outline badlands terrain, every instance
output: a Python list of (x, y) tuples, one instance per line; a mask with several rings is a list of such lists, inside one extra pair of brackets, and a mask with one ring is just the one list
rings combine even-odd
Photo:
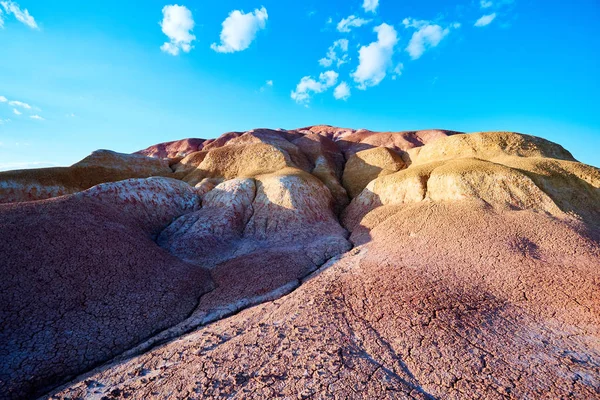
[(511, 132), (462, 133), (442, 130), (383, 132), (316, 126), (293, 130), (257, 130), (227, 133), (214, 140), (190, 139), (158, 144), (129, 155), (100, 149), (71, 167), (0, 172), (0, 398), (189, 399), (212, 398), (484, 399), (600, 398), (600, 169), (577, 162), (565, 148), (543, 139)]

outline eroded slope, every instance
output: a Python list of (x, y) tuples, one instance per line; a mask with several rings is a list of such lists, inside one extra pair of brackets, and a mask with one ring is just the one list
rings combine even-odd
[[(33, 294), (39, 281), (26, 281), (52, 271), (48, 280), (52, 292), (64, 291), (71, 281), (63, 274), (82, 264), (79, 279), (88, 279), (88, 259), (94, 259), (93, 271), (111, 270), (117, 262), (98, 257), (77, 242), (75, 254), (64, 256), (73, 231), (81, 241), (94, 240), (114, 224), (121, 230), (111, 236), (119, 244), (98, 241), (101, 251), (135, 248), (122, 261), (133, 269), (120, 269), (106, 281), (115, 285), (113, 302), (101, 306), (106, 319), (58, 320), (50, 313), (43, 317), (35, 313), (29, 319), (17, 320), (2, 333), (20, 340), (24, 349), (43, 349), (31, 382), (22, 369), (8, 368), (1, 381), (10, 390), (9, 397), (24, 397), (114, 357), (113, 364), (82, 377), (55, 393), (55, 397), (240, 397), (462, 398), (474, 393), (483, 398), (599, 397), (598, 268), (599, 265), (600, 170), (576, 162), (564, 148), (538, 138), (508, 132), (482, 132), (468, 135), (443, 130), (384, 132), (317, 126), (292, 131), (257, 129), (249, 132), (230, 132), (215, 140), (190, 139), (150, 146), (131, 159), (140, 175), (154, 173), (137, 166), (158, 163), (177, 179), (136, 179), (102, 185), (83, 192), (47, 201), (0, 206), (0, 212), (15, 219), (10, 229), (28, 229), (35, 244), (27, 257), (18, 252), (11, 268), (15, 277)], [(45, 324), (39, 331), (44, 334), (58, 326), (64, 333), (76, 329), (82, 338), (100, 332), (114, 345), (109, 353), (91, 352), (93, 359), (65, 358), (61, 345), (48, 345), (42, 334), (28, 338), (22, 333), (40, 318)], [(138, 323), (136, 318), (147, 306), (175, 310), (167, 319), (158, 315)], [(60, 296), (54, 306), (85, 313), (87, 303)], [(128, 155), (96, 162), (102, 169), (127, 169)], [(149, 293), (126, 290), (154, 278), (156, 265), (169, 284), (158, 277)], [(40, 270), (32, 269), (31, 256), (56, 243)], [(94, 280), (80, 288), (81, 296), (90, 296), (105, 285)], [(67, 342), (67, 354), (86, 353), (87, 344)], [(32, 228), (42, 212), (50, 216), (41, 225), (47, 234), (45, 237)], [(16, 234), (7, 233), (7, 248), (1, 254), (13, 255)], [(29, 172), (27, 178), (40, 183), (40, 174), (54, 177), (55, 171)], [(140, 252), (148, 258), (144, 266), (128, 261)], [(17, 200), (36, 196), (23, 184)], [(83, 234), (76, 221), (93, 221)], [(8, 342), (6, 354), (17, 354), (14, 342)], [(311, 273), (325, 263), (324, 269), (302, 284)], [(120, 298), (128, 298), (132, 307), (122, 307)], [(15, 228), (16, 221), (24, 219), (26, 228)], [(58, 344), (70, 335), (56, 333)], [(164, 289), (172, 296), (162, 303)], [(7, 310), (7, 319), (17, 313), (11, 308)], [(5, 293), (20, 292), (10, 285)], [(52, 221), (67, 221), (50, 228)], [(57, 362), (69, 366), (52, 369)], [(20, 312), (35, 306), (29, 303)]]

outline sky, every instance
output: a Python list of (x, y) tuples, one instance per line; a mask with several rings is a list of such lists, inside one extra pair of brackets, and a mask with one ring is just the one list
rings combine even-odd
[(261, 127), (290, 129), (319, 124), (384, 131), (440, 128), (467, 132), (505, 130), (537, 135), (565, 146), (579, 161), (600, 167), (600, 4), (599, 0), (549, 1), (517, 0), (276, 0), (204, 1), (194, 0), (160, 1), (0, 0), (0, 170), (70, 165), (98, 148), (130, 153), (156, 143), (190, 137), (213, 138), (227, 131), (241, 131)]

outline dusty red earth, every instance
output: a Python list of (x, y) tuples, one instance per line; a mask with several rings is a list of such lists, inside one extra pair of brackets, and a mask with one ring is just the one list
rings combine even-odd
[[(216, 139), (189, 139), (152, 146), (131, 157), (103, 152), (66, 169), (0, 173), (0, 201), (0, 236), (0, 305), (0, 398), (269, 398), (441, 398), (445, 399), (600, 398), (600, 169), (577, 162), (567, 150), (543, 139), (509, 132), (460, 133), (440, 130), (384, 132), (315, 126), (293, 130), (258, 130), (228, 133)], [(103, 170), (119, 171), (94, 188), (74, 180), (97, 173), (99, 164)], [(70, 184), (68, 193), (52, 191), (57, 182)]]

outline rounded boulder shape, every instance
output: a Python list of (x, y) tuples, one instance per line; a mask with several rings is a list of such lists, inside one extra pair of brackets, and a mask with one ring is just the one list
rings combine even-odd
[(361, 151), (351, 156), (348, 160), (345, 167), (342, 180), (343, 184), (351, 198), (356, 197), (367, 185), (371, 181), (376, 178), (394, 173), (406, 167), (405, 163), (397, 153), (387, 148), (381, 147)]
[(458, 158), (477, 158), (487, 160), (493, 160), (499, 157), (507, 156), (530, 157), (541, 157), (572, 161), (576, 161), (572, 155), (561, 146), (541, 138), (512, 132), (478, 132), (480, 133), (462, 134), (441, 138), (418, 149), (412, 153), (412, 164), (422, 164)]

